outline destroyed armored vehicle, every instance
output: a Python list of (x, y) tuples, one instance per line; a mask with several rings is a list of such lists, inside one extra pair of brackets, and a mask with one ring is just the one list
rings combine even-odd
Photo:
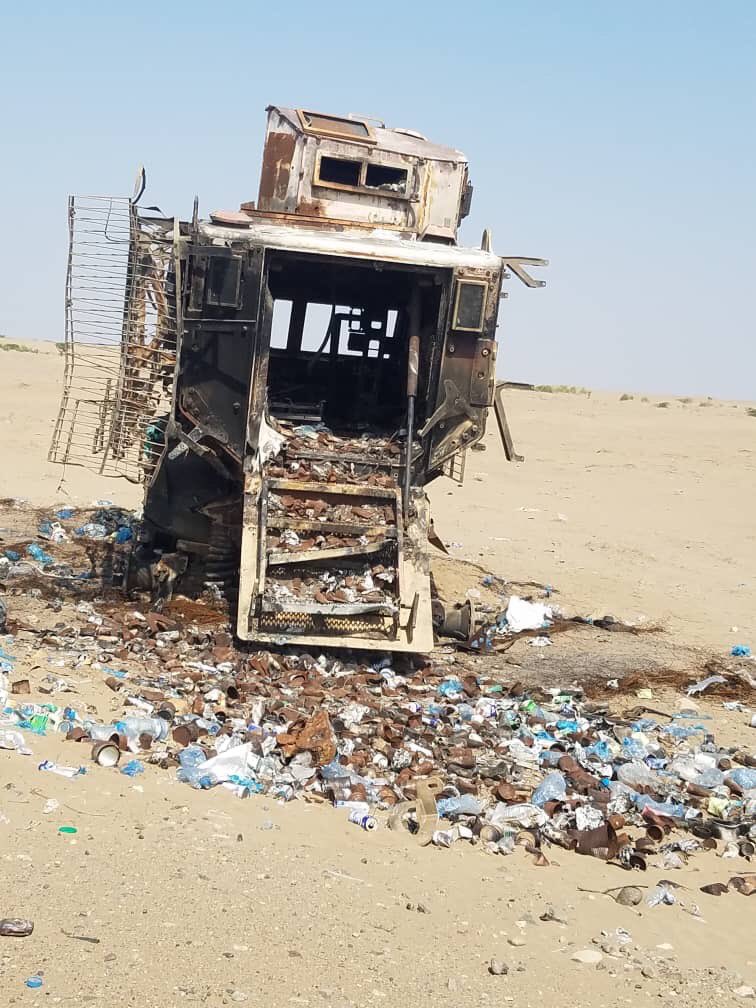
[[(462, 481), (465, 452), (482, 439), (495, 394), (496, 328), (503, 279), (513, 273), (529, 286), (541, 286), (524, 269), (543, 260), (498, 256), (486, 231), (479, 249), (457, 245), (458, 224), (469, 213), (472, 193), (465, 156), (411, 131), (387, 128), (367, 120), (270, 106), (257, 201), (200, 219), (197, 200), (190, 221), (169, 218), (142, 203), (143, 177), (131, 199), (70, 198), (65, 391), (50, 453), (54, 461), (83, 463), (145, 483), (144, 522), (131, 564), (132, 580), (163, 594), (214, 591), (230, 599), (240, 640), (424, 652), (434, 643), (428, 541), (431, 526), (425, 487), (442, 474)], [(497, 415), (511, 456), (503, 410)]]

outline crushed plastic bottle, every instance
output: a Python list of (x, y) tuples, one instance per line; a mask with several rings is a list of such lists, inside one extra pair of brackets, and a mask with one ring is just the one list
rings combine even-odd
[(725, 782), (731, 781), (739, 788), (744, 791), (748, 791), (756, 789), (756, 769), (742, 767), (728, 771), (725, 777)]
[(75, 530), (75, 534), (79, 537), (83, 538), (98, 539), (104, 539), (108, 537), (109, 533), (107, 527), (100, 523), (90, 522)]
[(670, 886), (664, 882), (660, 882), (647, 896), (646, 902), (649, 907), (653, 907), (659, 905), (674, 905), (677, 901), (676, 897)]
[(664, 802), (653, 799), (647, 795), (643, 794), (637, 794), (634, 799), (634, 803), (639, 811), (647, 808), (659, 814), (672, 818), (676, 818), (683, 819), (688, 815), (689, 811), (688, 807), (680, 803), (674, 802)]
[(541, 783), (534, 791), (531, 798), (532, 804), (541, 807), (548, 802), (555, 801), (563, 801), (566, 796), (566, 782), (562, 772), (555, 771), (548, 774)]
[(631, 737), (625, 737), (622, 741), (622, 745), (623, 755), (632, 760), (638, 761), (642, 761), (648, 756), (650, 751), (647, 745), (639, 739)]
[(207, 760), (207, 756), (202, 748), (191, 744), (179, 752), (178, 758), (181, 769), (186, 770), (192, 770)]
[(463, 692), (463, 687), (461, 682), (455, 678), (445, 680), (438, 686), (437, 691), (441, 696), (452, 696)]
[(0, 729), (0, 749), (10, 750), (14, 750), (23, 755), (31, 755), (32, 751), (27, 748), (23, 735), (18, 731)]
[(647, 788), (654, 791), (658, 791), (658, 776), (646, 764), (638, 761), (633, 761), (617, 767), (616, 774), (617, 780), (636, 791), (639, 792)]
[(140, 748), (139, 742), (141, 735), (146, 735), (158, 742), (163, 741), (167, 736), (169, 728), (168, 722), (162, 718), (138, 717), (127, 717), (115, 723), (116, 729), (125, 735), (128, 740), (130, 750), (135, 751)]
[(462, 795), (458, 797), (442, 798), (437, 801), (437, 810), (440, 817), (450, 819), (462, 815), (479, 815), (482, 809), (480, 800), (471, 795)]
[(45, 760), (37, 766), (39, 770), (50, 772), (68, 778), (74, 778), (86, 774), (86, 768), (82, 766), (77, 768), (68, 766), (60, 765), (54, 762)]

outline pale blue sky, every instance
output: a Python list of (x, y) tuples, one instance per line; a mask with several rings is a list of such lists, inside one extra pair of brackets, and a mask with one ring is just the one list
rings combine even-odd
[(2, 195), (0, 254), (0, 331), (16, 337), (62, 339), (67, 193), (129, 194), (138, 163), (148, 168), (148, 202), (187, 217), (196, 192), (203, 212), (255, 198), (266, 103), (372, 115), (466, 151), (477, 193), (462, 238), (475, 245), (488, 225), (498, 252), (550, 258), (546, 289), (528, 291), (514, 281), (501, 316), (499, 370), (507, 378), (608, 388), (756, 398), (753, 291), (756, 269), (756, 4), (749, 2), (537, 2), (303, 3), (175, 2), (3, 4), (0, 13), (0, 191)]

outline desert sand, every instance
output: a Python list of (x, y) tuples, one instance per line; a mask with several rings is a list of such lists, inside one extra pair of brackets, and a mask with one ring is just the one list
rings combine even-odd
[[(3, 1004), (225, 1005), (234, 1003), (326, 1006), (475, 1005), (565, 1006), (738, 1003), (756, 982), (756, 896), (707, 897), (698, 887), (753, 868), (706, 852), (672, 873), (684, 894), (675, 906), (622, 907), (600, 891), (625, 884), (652, 885), (671, 873), (653, 865), (641, 876), (555, 848), (547, 867), (536, 867), (522, 849), (505, 858), (460, 844), (450, 849), (419, 848), (409, 836), (355, 829), (340, 812), (299, 801), (283, 805), (266, 798), (236, 799), (226, 791), (196, 792), (154, 766), (135, 780), (102, 770), (71, 781), (37, 771), (42, 758), (69, 764), (84, 758), (72, 743), (50, 733), (33, 741), (33, 758), (0, 750), (0, 917), (28, 917), (36, 922), (32, 937), (0, 940), (0, 986)], [(619, 394), (512, 391), (507, 397), (510, 426), (525, 463), (506, 463), (492, 418), (484, 452), (470, 453), (464, 486), (441, 481), (430, 490), (437, 529), (452, 555), (512, 581), (553, 585), (552, 600), (570, 614), (607, 615), (661, 631), (644, 637), (641, 651), (615, 634), (562, 638), (536, 654), (521, 641), (507, 654), (513, 672), (579, 680), (582, 667), (607, 675), (620, 651), (627, 669), (675, 665), (695, 678), (709, 658), (725, 658), (735, 642), (756, 645), (756, 533), (752, 516), (756, 423), (744, 403), (639, 396), (621, 402)], [(129, 508), (140, 503), (139, 487), (47, 463), (46, 455), (60, 392), (62, 359), (53, 344), (27, 344), (37, 352), (0, 351), (0, 496), (29, 502), (2, 510), (0, 536), (9, 543), (34, 508), (85, 507), (104, 497)], [(105, 718), (122, 707), (89, 665), (56, 667), (59, 655), (21, 634), (1, 642), (35, 686), (51, 668), (76, 686), (76, 701)], [(724, 743), (754, 746), (748, 713), (724, 710), (720, 699), (703, 697), (694, 702)], [(439, 558), (434, 570), (445, 591), (483, 591), (479, 569)], [(615, 941), (618, 927), (630, 933), (625, 954), (604, 956), (598, 966), (573, 962), (573, 953)], [(7, 598), (8, 607), (35, 621), (58, 621), (42, 599)], [(668, 711), (692, 705), (684, 694), (652, 681), (653, 702)], [(492, 957), (509, 965), (506, 977), (488, 974)], [(23, 981), (42, 970), (44, 987), (29, 991)], [(620, 690), (613, 701), (620, 710), (638, 701)], [(60, 825), (76, 826), (76, 835), (58, 834)]]

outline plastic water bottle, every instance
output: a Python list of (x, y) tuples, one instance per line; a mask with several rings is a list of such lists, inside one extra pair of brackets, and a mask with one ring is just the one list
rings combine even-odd
[(84, 729), (93, 741), (107, 741), (118, 735), (118, 727), (114, 724), (104, 725), (85, 722)]
[(728, 772), (726, 779), (733, 782), (736, 786), (745, 791), (756, 789), (756, 770), (743, 767), (734, 769)]
[(440, 817), (445, 818), (451, 818), (461, 815), (479, 815), (483, 807), (478, 799), (471, 795), (461, 795), (461, 796), (441, 799), (437, 801), (437, 810)]
[(644, 794), (635, 795), (634, 802), (637, 809), (642, 812), (644, 808), (649, 808), (656, 813), (673, 818), (684, 818), (687, 811), (687, 807), (679, 803), (671, 802), (663, 802), (655, 800)]
[(622, 740), (623, 755), (633, 760), (637, 760), (641, 761), (650, 754), (647, 746), (643, 744), (640, 740), (627, 737)]
[(617, 779), (622, 783), (636, 791), (641, 791), (646, 787), (656, 791), (658, 784), (658, 780), (657, 775), (646, 766), (643, 762), (634, 761), (618, 766), (616, 773)]
[(188, 783), (195, 789), (208, 789), (219, 783), (220, 779), (214, 774), (203, 769), (203, 765), (207, 760), (204, 752), (199, 746), (189, 746), (179, 754), (180, 767), (177, 776), (180, 781)]
[(707, 789), (712, 789), (720, 786), (724, 781), (725, 776), (723, 772), (715, 768), (708, 768), (698, 773), (692, 782), (695, 785)]
[(550, 801), (561, 801), (565, 799), (566, 795), (566, 782), (562, 773), (557, 771), (548, 774), (533, 793), (531, 800), (533, 804), (539, 807)]
[(116, 723), (118, 727), (124, 733), (129, 740), (136, 739), (143, 734), (149, 735), (156, 741), (162, 741), (167, 737), (169, 726), (167, 722), (162, 718), (136, 717), (128, 717)]
[(178, 755), (179, 764), (181, 768), (187, 770), (194, 769), (202, 763), (206, 761), (207, 757), (203, 749), (199, 746), (191, 745), (181, 751)]

